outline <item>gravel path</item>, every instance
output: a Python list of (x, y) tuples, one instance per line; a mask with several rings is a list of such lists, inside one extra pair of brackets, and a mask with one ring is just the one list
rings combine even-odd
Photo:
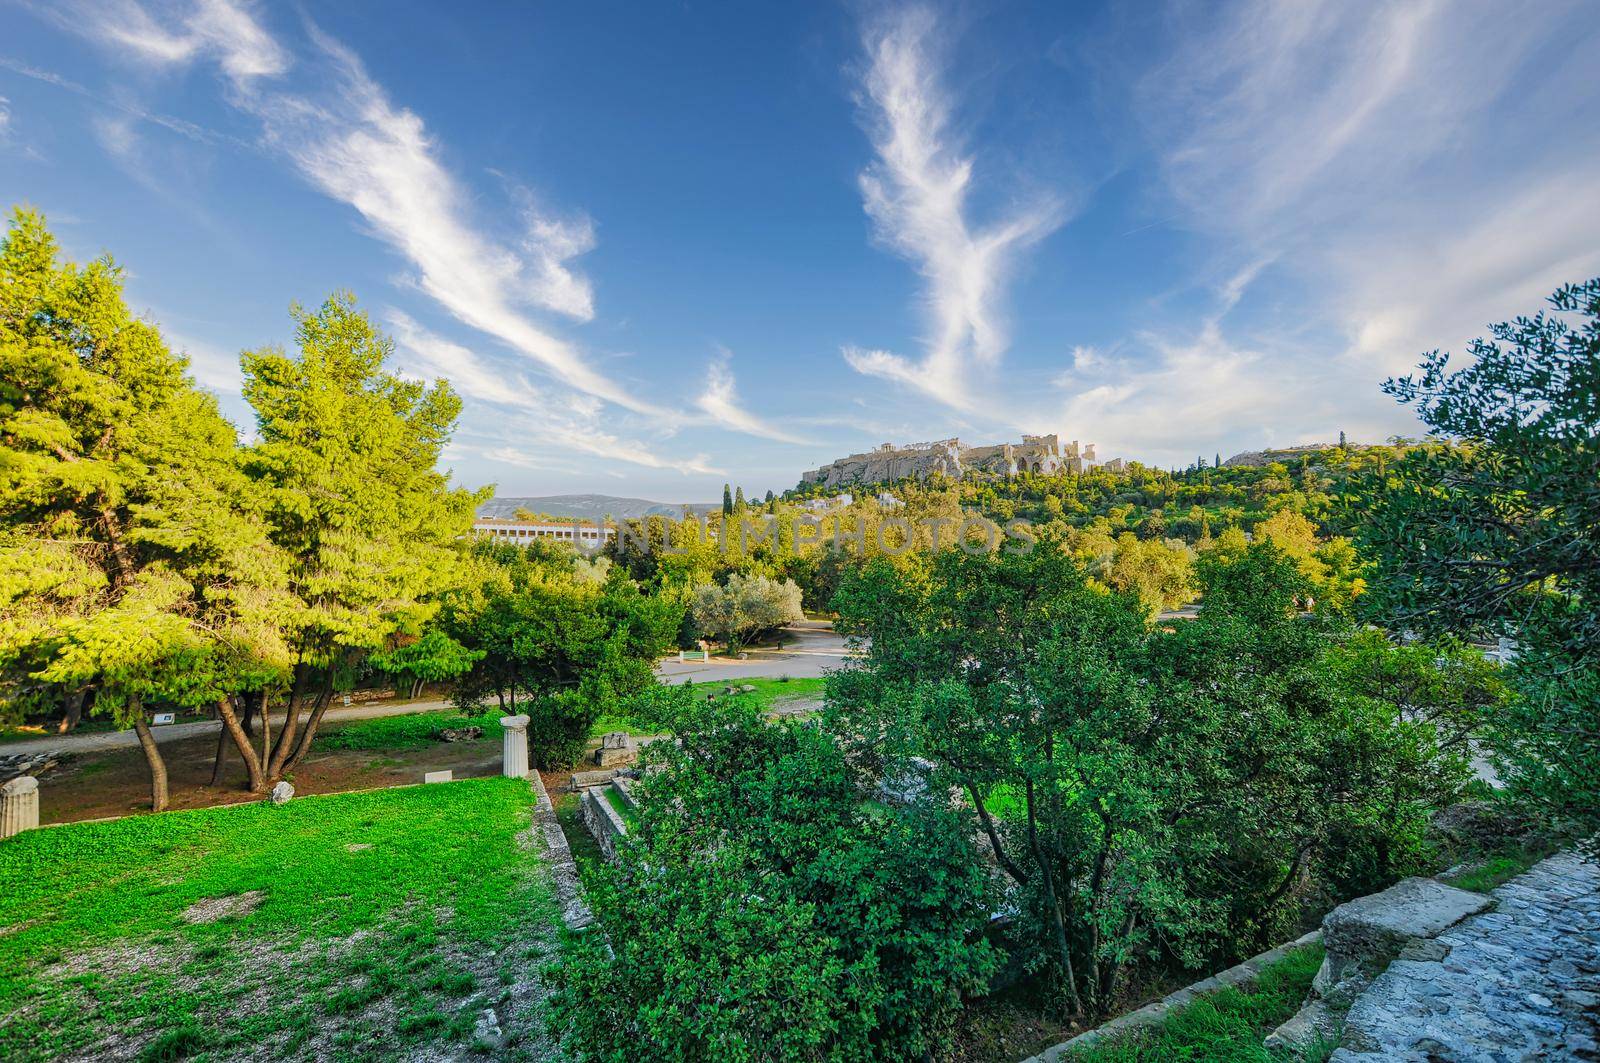
[(1466, 920), (1434, 939), (1450, 949), (1442, 960), (1396, 960), (1355, 1002), (1346, 1018), (1342, 1041), (1329, 1063), (1509, 1063), (1527, 1060), (1600, 1060), (1600, 866), (1569, 852), (1553, 856), (1492, 892), (1496, 908)]

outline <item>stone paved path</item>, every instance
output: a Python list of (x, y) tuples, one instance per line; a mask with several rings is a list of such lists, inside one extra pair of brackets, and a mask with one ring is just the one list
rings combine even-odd
[(1329, 1063), (1502, 1063), (1538, 1060), (1600, 1060), (1600, 866), (1565, 852), (1546, 860), (1492, 892), (1497, 906), (1440, 934), (1434, 941), (1449, 948), (1448, 954), (1437, 960), (1397, 959), (1356, 1001), (1347, 1016), (1340, 1048)]

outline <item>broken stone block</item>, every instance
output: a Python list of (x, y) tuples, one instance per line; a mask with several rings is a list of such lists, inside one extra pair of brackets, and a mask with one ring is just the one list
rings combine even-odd
[(1339, 985), (1356, 978), (1364, 986), (1407, 948), (1419, 946), (1464, 919), (1492, 906), (1488, 897), (1449, 886), (1430, 878), (1408, 878), (1381, 892), (1349, 901), (1330, 912), (1322, 922), (1327, 955), (1312, 987), (1319, 996), (1327, 996)]
[(632, 762), (637, 757), (631, 738), (626, 732), (616, 731), (602, 735), (601, 745), (594, 753), (593, 760), (596, 765), (603, 768)]
[(1326, 953), (1307, 1000), (1299, 1012), (1265, 1038), (1267, 1050), (1291, 1055), (1336, 1037), (1350, 1004), (1397, 959), (1439, 960), (1449, 953), (1449, 947), (1435, 938), (1455, 924), (1492, 906), (1489, 897), (1451, 887), (1431, 878), (1408, 878), (1381, 892), (1344, 903), (1324, 917), (1322, 929)]

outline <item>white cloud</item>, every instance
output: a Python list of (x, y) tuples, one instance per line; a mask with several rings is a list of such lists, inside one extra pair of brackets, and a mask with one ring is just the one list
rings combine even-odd
[(184, 65), (202, 57), (213, 58), (236, 85), (242, 87), (255, 78), (282, 75), (291, 65), (287, 52), (254, 20), (251, 5), (233, 0), (195, 0), (185, 16), (174, 13), (165, 21), (178, 23), (180, 28), (168, 28), (133, 0), (95, 0), (91, 3), (69, 4), (58, 10), (58, 18), (74, 29), (84, 29), (124, 53), (158, 65)]
[(967, 368), (973, 363), (990, 367), (1000, 360), (1008, 341), (999, 306), (1005, 281), (1021, 251), (1056, 229), (1064, 218), (1060, 203), (1047, 199), (1025, 204), (987, 225), (974, 225), (968, 217), (975, 162), (951, 131), (949, 106), (934, 56), (937, 24), (930, 9), (912, 7), (888, 15), (868, 28), (864, 42), (870, 62), (863, 83), (865, 116), (877, 158), (858, 179), (866, 208), (881, 242), (913, 262), (924, 278), (929, 332), (920, 361), (884, 350), (846, 347), (843, 356), (856, 371), (903, 382), (956, 409), (974, 408)]
[(515, 249), (474, 224), (467, 209), (470, 198), (443, 164), (420, 116), (392, 103), (352, 52), (312, 27), (308, 29), (333, 77), (331, 89), (317, 97), (266, 87), (259, 76), (284, 72), (290, 63), (286, 51), (257, 23), (249, 7), (224, 0), (203, 0), (164, 23), (130, 0), (104, 7), (90, 6), (78, 10), (83, 30), (132, 56), (163, 66), (214, 57), (233, 81), (232, 103), (261, 119), (267, 144), (284, 153), (321, 191), (357, 209), (378, 236), (406, 258), (418, 272), (413, 282), (461, 321), (496, 338), (578, 390), (641, 413), (666, 413), (593, 369), (576, 348), (533, 320), (522, 308), (538, 307), (587, 321), (594, 313), (588, 281), (570, 270), (568, 261), (593, 246), (592, 227), (586, 219), (557, 219), (535, 210), (531, 197), (523, 197), (524, 238)]
[(786, 443), (803, 444), (807, 441), (748, 411), (739, 404), (735, 379), (731, 366), (731, 353), (724, 349), (709, 364), (706, 371), (706, 389), (697, 399), (696, 404), (716, 426)]
[(465, 324), (496, 337), (576, 389), (641, 413), (662, 412), (593, 369), (571, 344), (553, 335), (518, 308), (530, 304), (584, 318), (593, 312), (587, 283), (568, 272), (563, 262), (592, 243), (582, 229), (526, 211), (528, 230), (521, 255), (472, 225), (466, 216), (466, 196), (439, 160), (421, 119), (410, 111), (395, 108), (351, 52), (320, 34), (316, 38), (338, 73), (338, 98), (319, 104), (298, 96), (262, 96), (248, 104), (264, 121), (269, 141), (285, 152), (320, 189), (357, 209), (380, 237), (403, 254), (418, 270), (417, 285)]
[(703, 473), (712, 471), (702, 453), (685, 460), (661, 456), (650, 442), (617, 435), (601, 401), (591, 395), (569, 391), (550, 392), (533, 385), (527, 379), (505, 372), (468, 348), (430, 331), (402, 311), (390, 308), (384, 316), (397, 341), (396, 369), (414, 379), (446, 378), (465, 399), (498, 407), (505, 413), (478, 419), (494, 437), (492, 444), (476, 447), (461, 443), (460, 451), (477, 453), (490, 460), (533, 468), (558, 468), (560, 458), (581, 454), (647, 468)]
[[(1533, 5), (1445, 4), (1438, 0), (1402, 0), (1377, 6), (1327, 0), (1290, 4), (1245, 0), (1219, 12), (1173, 4), (1165, 21), (1175, 43), (1139, 80), (1133, 98), (1184, 226), (1210, 242), (1210, 274), (1227, 276), (1200, 325), (1150, 327), (1123, 353), (1110, 391), (1084, 378), (1067, 415), (1130, 447), (1171, 437), (1173, 425), (1246, 445), (1328, 437), (1342, 427), (1361, 439), (1419, 430), (1411, 415), (1379, 394), (1379, 381), (1414, 364), (1425, 349), (1459, 347), (1493, 321), (1537, 309), (1554, 286), (1600, 272), (1600, 140), (1577, 134), (1600, 108), (1600, 88), (1586, 59), (1600, 44), (1591, 4), (1565, 0)], [(1242, 300), (1268, 265), (1275, 283), (1254, 307)]]
[[(521, 221), (521, 235), (508, 237), (472, 218), (470, 194), (441, 162), (439, 148), (418, 115), (394, 104), (353, 52), (306, 23), (321, 62), (302, 62), (294, 90), (264, 79), (288, 71), (292, 57), (257, 22), (251, 6), (231, 0), (195, 0), (185, 12), (168, 6), (159, 20), (133, 0), (77, 7), (75, 28), (118, 47), (119, 54), (163, 67), (213, 57), (231, 79), (230, 103), (260, 120), (266, 145), (282, 153), (322, 192), (357, 209), (375, 235), (403, 256), (416, 271), (405, 280), (439, 303), (461, 322), (498, 340), (579, 393), (578, 403), (590, 409), (598, 399), (654, 419), (665, 432), (684, 422), (683, 413), (646, 400), (596, 369), (578, 347), (558, 336), (528, 313), (530, 307), (589, 322), (595, 315), (592, 285), (571, 263), (595, 246), (594, 223), (582, 213), (556, 214), (547, 210), (524, 188), (511, 189)], [(458, 362), (450, 375), (465, 392), (535, 395), (525, 378), (497, 379), (468, 377), (481, 362)], [(215, 137), (207, 130), (119, 103), (121, 110), (201, 140)], [(133, 142), (131, 126), (106, 124), (102, 138), (126, 160)], [(734, 424), (771, 438), (773, 429), (747, 414)], [(646, 448), (621, 447), (647, 464), (654, 460)], [(87, 92), (41, 71), (26, 72)], [(318, 93), (306, 87), (320, 79), (331, 83)]]
[(240, 395), (242, 387), (242, 375), (238, 353), (228, 354), (208, 344), (198, 341), (167, 328), (161, 330), (172, 350), (180, 351), (189, 361), (189, 371), (199, 385), (221, 395)]

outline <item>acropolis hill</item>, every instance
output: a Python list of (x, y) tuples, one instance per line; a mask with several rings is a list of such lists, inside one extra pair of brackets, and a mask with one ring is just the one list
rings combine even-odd
[[(1055, 434), (1037, 436), (1024, 435), (1021, 442), (969, 447), (956, 438), (897, 446), (888, 442), (871, 451), (847, 456), (801, 476), (801, 486), (816, 484), (829, 488), (851, 484), (885, 482), (911, 477), (920, 479), (936, 474), (957, 478), (968, 476), (1011, 476), (1023, 472), (1047, 474), (1062, 471), (1080, 472), (1096, 463), (1094, 444), (1082, 445), (1075, 440), (1063, 447)], [(1107, 467), (1120, 467), (1120, 460), (1112, 460)]]

